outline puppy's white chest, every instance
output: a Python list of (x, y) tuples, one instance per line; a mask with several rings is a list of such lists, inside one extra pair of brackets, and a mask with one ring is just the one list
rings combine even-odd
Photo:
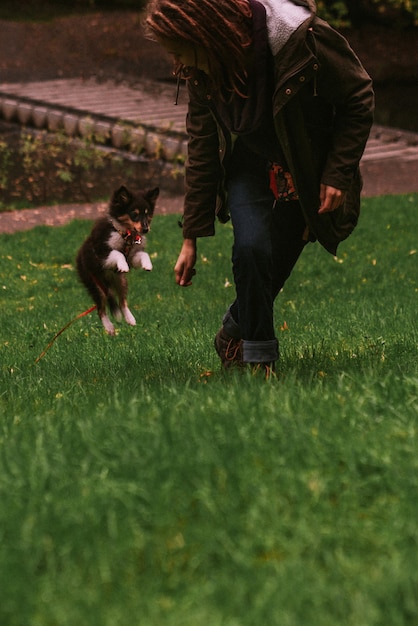
[(110, 235), (107, 242), (110, 248), (114, 250), (116, 250), (123, 251), (124, 247), (124, 243), (125, 243), (123, 238), (117, 231), (113, 231)]

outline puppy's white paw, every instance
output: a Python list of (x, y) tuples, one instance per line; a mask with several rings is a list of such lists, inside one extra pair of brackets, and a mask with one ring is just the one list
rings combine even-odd
[(141, 267), (147, 271), (151, 271), (153, 268), (151, 260), (149, 256), (145, 251), (141, 250), (141, 251), (136, 252), (132, 259), (132, 267), (137, 268)]
[(145, 252), (141, 252), (141, 265), (143, 269), (147, 271), (152, 271), (153, 267), (149, 254)]
[(117, 270), (122, 273), (130, 272), (129, 271), (129, 267), (125, 259), (118, 260), (117, 266)]
[(150, 259), (148, 259), (148, 262), (143, 262), (142, 267), (144, 270), (148, 271), (152, 271), (153, 267), (152, 263)]
[(129, 267), (125, 257), (122, 253), (116, 250), (112, 250), (108, 256), (104, 263), (104, 267), (108, 269), (115, 269), (119, 272), (123, 272), (124, 273), (129, 272)]
[(101, 317), (101, 320), (107, 334), (114, 336), (115, 334), (115, 329), (112, 323), (106, 314)]
[(126, 322), (130, 325), (134, 326), (136, 325), (136, 321), (135, 318), (128, 308), (122, 310), (123, 314), (123, 315)]

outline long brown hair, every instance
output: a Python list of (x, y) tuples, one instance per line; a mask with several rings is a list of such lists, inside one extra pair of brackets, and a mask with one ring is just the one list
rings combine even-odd
[(246, 52), (252, 42), (251, 9), (248, 0), (151, 0), (148, 7), (145, 23), (146, 29), (157, 38), (184, 42), (204, 49), (208, 59), (211, 80), (215, 89), (228, 98), (235, 92), (242, 97), (246, 97), (245, 88), (247, 75), (246, 64)]

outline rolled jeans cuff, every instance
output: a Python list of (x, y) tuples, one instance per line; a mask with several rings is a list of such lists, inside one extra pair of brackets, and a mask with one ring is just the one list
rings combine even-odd
[(279, 357), (278, 342), (277, 339), (262, 341), (253, 341), (243, 340), (243, 361), (249, 363), (268, 363), (275, 362)]
[(224, 316), (222, 321), (223, 327), (226, 333), (231, 337), (238, 341), (241, 339), (241, 331), (239, 326), (232, 316), (229, 308)]

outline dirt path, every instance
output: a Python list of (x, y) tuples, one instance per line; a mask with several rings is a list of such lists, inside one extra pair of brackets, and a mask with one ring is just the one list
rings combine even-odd
[[(107, 209), (107, 202), (86, 204), (66, 204), (5, 212), (0, 213), (0, 233), (12, 233), (33, 228), (38, 225), (57, 226), (63, 225), (74, 219), (87, 219), (91, 220), (105, 213)], [(367, 164), (363, 169), (364, 183), (363, 197), (369, 197), (389, 194), (418, 193), (418, 180), (415, 174), (415, 168), (408, 163), (398, 163), (396, 177), (393, 176), (393, 163), (389, 160)], [(174, 213), (181, 214), (183, 207), (183, 196), (170, 196), (162, 192), (157, 205), (157, 214), (164, 215)]]
[[(87, 219), (92, 220), (104, 214), (107, 210), (107, 202), (83, 204), (67, 204), (19, 210), (0, 213), (0, 233), (13, 233), (18, 231), (29, 230), (39, 225), (56, 226), (61, 226), (75, 219)], [(183, 196), (169, 196), (162, 193), (157, 205), (157, 214), (163, 215), (171, 213), (181, 213), (183, 204)]]

